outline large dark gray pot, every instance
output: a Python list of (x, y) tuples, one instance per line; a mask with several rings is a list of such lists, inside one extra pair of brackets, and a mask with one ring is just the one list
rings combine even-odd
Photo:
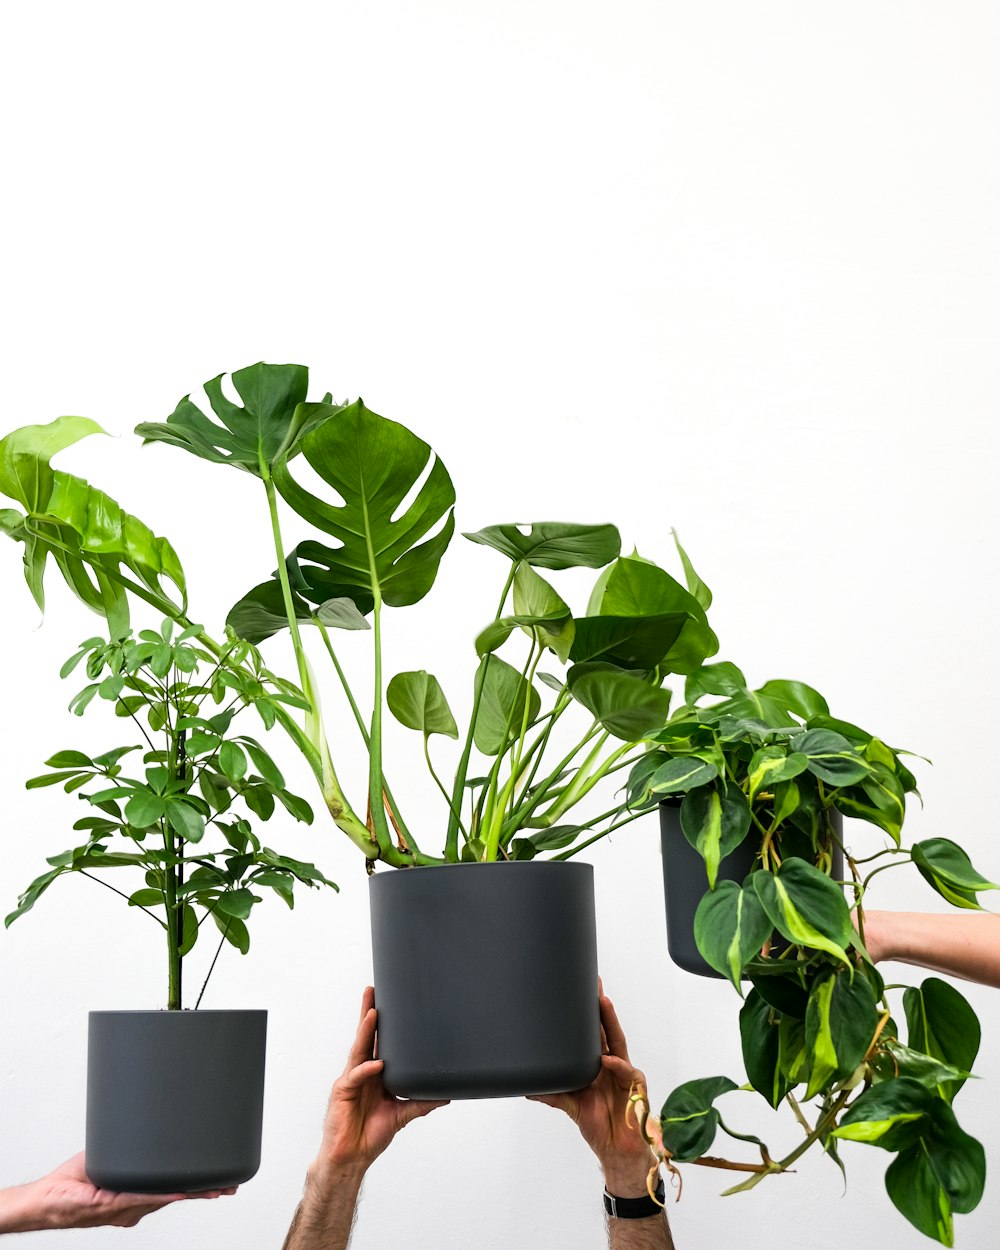
[[(694, 936), (694, 918), (699, 903), (709, 888), (704, 860), (688, 841), (680, 826), (680, 803), (661, 801), (659, 805), (663, 877), (669, 954), (673, 962), (686, 971), (706, 977), (720, 978), (720, 974), (710, 967), (698, 951)], [(716, 881), (730, 880), (741, 884), (752, 869), (759, 845), (752, 834), (721, 861)], [(843, 855), (838, 846), (833, 851), (833, 876), (838, 879), (843, 875)], [(832, 812), (832, 819), (838, 832), (842, 828), (840, 813)]]
[(89, 1013), (86, 1171), (93, 1184), (112, 1190), (154, 1193), (193, 1192), (239, 1185), (256, 1174), (260, 1161), (267, 1011), (203, 1011), (106, 1011)]
[(601, 1054), (593, 870), (586, 864), (526, 861), (432, 866), (378, 873), (369, 878), (379, 1057), (384, 1060), (383, 1082), (392, 1093), (411, 1098), (480, 1098), (561, 1092), (587, 1086), (599, 1071)]

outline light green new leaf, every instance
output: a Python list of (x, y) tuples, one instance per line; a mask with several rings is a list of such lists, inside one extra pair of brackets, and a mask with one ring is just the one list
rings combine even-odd
[(775, 875), (762, 870), (753, 873), (753, 885), (764, 908), (774, 925), (788, 941), (807, 948), (827, 951), (849, 967), (853, 967), (846, 948), (853, 943), (855, 935), (848, 907), (841, 890), (828, 876), (798, 857), (788, 857)]
[(741, 972), (747, 961), (759, 952), (772, 931), (772, 925), (752, 888), (742, 888), (734, 881), (722, 881), (699, 901), (694, 920), (694, 935), (699, 951), (710, 966), (731, 981), (739, 991)]
[(775, 745), (761, 748), (755, 753), (749, 764), (749, 787), (748, 798), (751, 804), (761, 790), (770, 790), (778, 784), (795, 778), (807, 769), (809, 762), (806, 756), (799, 752), (788, 753), (784, 748)]
[(617, 557), (620, 551), (620, 534), (614, 525), (583, 525), (563, 523), (537, 523), (529, 526), (527, 535), (522, 531), (527, 527), (514, 524), (491, 526), (477, 532), (464, 534), (470, 541), (498, 550), (514, 562), (525, 561), (535, 567), (558, 570), (576, 567), (601, 568)]
[(567, 684), (573, 698), (586, 707), (609, 733), (624, 741), (639, 742), (648, 733), (662, 725), (669, 711), (670, 692), (653, 686), (639, 676), (612, 665), (591, 663), (572, 666), (567, 675)]
[[(932, 977), (924, 980), (919, 988), (911, 987), (905, 991), (903, 1000), (908, 1032), (908, 1046), (965, 1072), (971, 1072), (980, 1044), (981, 1028), (975, 1011), (959, 991), (943, 980)], [(951, 1102), (962, 1086), (964, 1079), (943, 1081), (938, 1087), (939, 1095)]]
[(713, 784), (689, 790), (685, 795), (680, 807), (680, 820), (682, 831), (689, 842), (704, 858), (710, 888), (714, 888), (721, 860), (743, 840), (749, 830), (751, 819), (750, 809), (738, 787), (730, 786), (720, 790)]
[(811, 1055), (810, 1072), (806, 1098), (810, 1099), (834, 1082), (849, 1078), (861, 1063), (874, 1036), (878, 1021), (878, 1011), (874, 992), (870, 983), (864, 975), (832, 974), (815, 982), (810, 991), (805, 1018), (806, 1046)]
[(806, 722), (815, 716), (827, 715), (829, 711), (828, 703), (818, 691), (802, 682), (787, 680), (771, 680), (759, 688), (758, 694), (781, 703), (790, 711)]
[(688, 590), (696, 599), (701, 607), (707, 611), (712, 602), (712, 592), (696, 572), (687, 553), (681, 544), (676, 530), (671, 529), (671, 533), (684, 570)]
[[(370, 412), (359, 399), (305, 434), (297, 445), (308, 464), (342, 502), (320, 499), (296, 481), (287, 457), (276, 460), (273, 473), (276, 486), (290, 506), (303, 518), (340, 542), (339, 548), (324, 548), (330, 575), (356, 603), (359, 593), (366, 593), (394, 607), (416, 603), (429, 591), (454, 528), (454, 489), (445, 466), (425, 442), (398, 423)], [(415, 498), (408, 498), (420, 482)]]
[(537, 690), (522, 679), (522, 674), (497, 656), (492, 656), (483, 677), (481, 668), (476, 678), (484, 683), (474, 733), (474, 741), (477, 748), (486, 755), (497, 755), (520, 733), (526, 698), (528, 702), (528, 724), (533, 723), (540, 711), (541, 701)]
[(458, 728), (438, 679), (423, 670), (396, 674), (389, 683), (386, 693), (388, 707), (399, 722), (409, 728), (422, 733), (425, 738), (435, 733), (454, 738), (458, 738)]
[(971, 909), (981, 909), (976, 893), (991, 889), (1000, 889), (1000, 885), (988, 881), (974, 869), (965, 851), (955, 843), (945, 838), (933, 838), (916, 843), (911, 849), (912, 858), (920, 873), (932, 888), (955, 906)]
[(572, 614), (568, 606), (549, 583), (533, 570), (527, 561), (522, 561), (516, 568), (513, 584), (513, 600), (514, 612), (517, 617), (537, 617), (538, 623), (534, 625), (521, 625), (525, 632), (535, 637), (542, 646), (549, 647), (564, 664), (568, 659), (575, 632)]

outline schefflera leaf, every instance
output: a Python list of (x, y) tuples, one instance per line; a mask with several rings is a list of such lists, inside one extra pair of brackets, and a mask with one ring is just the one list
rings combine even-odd
[(695, 941), (702, 956), (713, 969), (729, 979), (738, 991), (743, 966), (759, 952), (772, 931), (772, 924), (752, 887), (744, 888), (732, 881), (724, 881), (703, 896), (696, 910), (694, 921)]
[(439, 682), (434, 676), (422, 670), (396, 674), (389, 683), (386, 692), (387, 706), (399, 722), (409, 728), (422, 733), (425, 739), (434, 733), (454, 738), (458, 738), (458, 728)]
[(1000, 885), (987, 880), (974, 869), (966, 852), (954, 842), (944, 838), (933, 838), (916, 843), (911, 850), (913, 860), (919, 872), (935, 891), (955, 906), (970, 909), (982, 909), (976, 894), (991, 889), (1000, 889)]
[(330, 409), (327, 416), (299, 439), (296, 449), (341, 502), (321, 499), (303, 486), (293, 474), (291, 456), (278, 457), (273, 467), (274, 482), (286, 502), (304, 519), (337, 540), (340, 546), (309, 549), (315, 562), (322, 562), (328, 580), (342, 589), (341, 593), (356, 601), (365, 594), (390, 606), (406, 606), (418, 602), (432, 587), (441, 559), (453, 535), (455, 492), (446, 467), (427, 444), (402, 425), (371, 411), (359, 400), (341, 409)]
[(775, 927), (790, 942), (807, 948), (826, 951), (849, 967), (853, 966), (846, 949), (854, 942), (855, 933), (847, 904), (840, 888), (820, 870), (798, 857), (786, 858), (776, 873), (759, 870), (753, 874), (752, 883), (760, 901)]
[(591, 525), (543, 522), (525, 526), (517, 524), (494, 525), (472, 533), (465, 533), (464, 537), (475, 543), (493, 548), (515, 562), (524, 561), (534, 567), (560, 571), (572, 567), (602, 568), (619, 555), (621, 544), (619, 531), (611, 524)]
[(973, 1211), (981, 1199), (985, 1185), (985, 1154), (980, 1143), (960, 1128), (950, 1105), (920, 1083), (906, 1076), (875, 1084), (850, 1106), (833, 1135), (839, 1138), (863, 1142), (897, 1153), (897, 1157), (888, 1167), (885, 1178), (886, 1189), (894, 1205), (921, 1232), (946, 1246), (954, 1245), (953, 1214)]

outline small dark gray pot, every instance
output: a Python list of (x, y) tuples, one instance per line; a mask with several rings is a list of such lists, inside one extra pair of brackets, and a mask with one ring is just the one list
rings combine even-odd
[(200, 1011), (105, 1011), (89, 1013), (86, 1171), (93, 1184), (110, 1190), (148, 1193), (195, 1192), (239, 1185), (256, 1175), (260, 1161), (267, 1012), (258, 1010)]
[(585, 1087), (597, 1076), (601, 1057), (593, 869), (587, 864), (517, 861), (433, 866), (376, 873), (370, 879), (371, 920), (378, 1029), (378, 1055), (384, 1061), (383, 1082), (392, 1093), (411, 1098), (485, 1098), (561, 1092)]
[[(694, 934), (694, 918), (699, 903), (709, 888), (704, 860), (686, 838), (680, 825), (680, 803), (661, 800), (659, 805), (663, 877), (669, 954), (673, 962), (686, 971), (702, 976), (720, 979), (720, 975), (704, 960), (696, 945)], [(759, 845), (754, 836), (749, 836), (721, 861), (716, 881), (730, 880), (740, 885), (753, 868)], [(839, 846), (833, 850), (833, 876), (839, 879), (843, 873), (843, 857)], [(840, 813), (832, 812), (832, 819), (838, 834), (842, 827)]]

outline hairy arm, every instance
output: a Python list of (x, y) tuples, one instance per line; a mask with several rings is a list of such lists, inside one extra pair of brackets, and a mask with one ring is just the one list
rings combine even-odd
[(999, 988), (1000, 984), (1000, 917), (991, 914), (969, 913), (950, 915), (904, 912), (866, 911), (864, 915), (865, 944), (873, 961), (895, 960)]

